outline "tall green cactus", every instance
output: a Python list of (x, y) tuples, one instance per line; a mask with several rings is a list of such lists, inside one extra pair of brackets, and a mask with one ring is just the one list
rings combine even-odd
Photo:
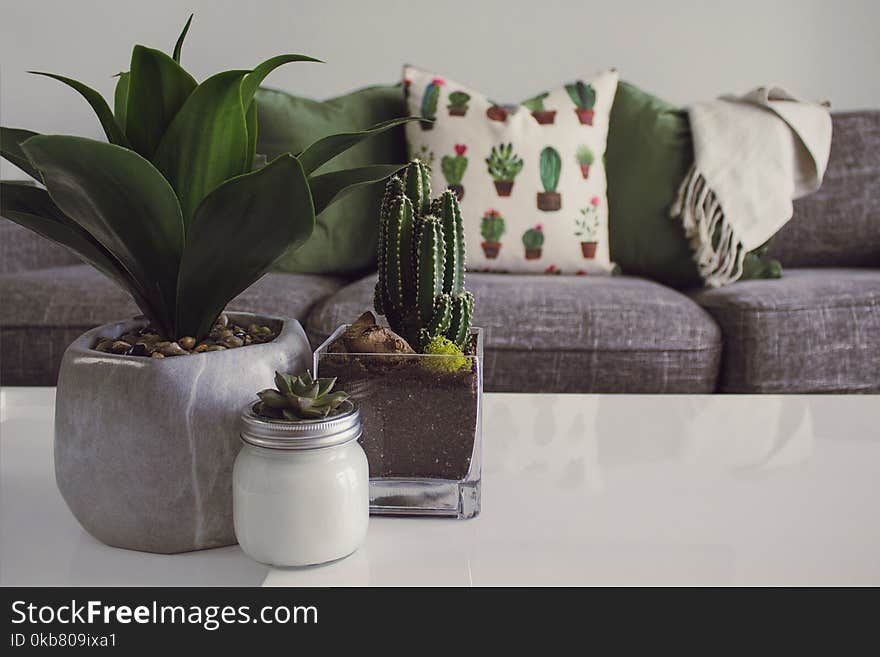
[[(426, 87), (422, 98), (421, 109), (423, 118), (432, 120), (436, 118), (441, 86), (445, 84), (443, 80), (439, 78), (435, 78)], [(429, 130), (433, 128), (433, 123), (429, 122), (420, 122), (420, 126), (425, 130)]]
[(545, 192), (555, 192), (559, 182), (561, 167), (561, 159), (559, 153), (553, 148), (549, 146), (542, 150), (539, 163), (540, 177)]
[(463, 349), (467, 347), (473, 311), (473, 296), (464, 289), (465, 243), (460, 207), (454, 192), (448, 189), (434, 200), (430, 199), (430, 169), (421, 161), (414, 159), (403, 172), (403, 177), (394, 176), (387, 183), (380, 216), (379, 255), (379, 278), (375, 288), (374, 305), (376, 312), (385, 316), (393, 330), (419, 350), (434, 337), (444, 336)]

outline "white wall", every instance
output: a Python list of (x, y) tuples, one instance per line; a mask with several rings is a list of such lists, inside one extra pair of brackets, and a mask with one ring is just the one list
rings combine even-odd
[(764, 83), (776, 83), (813, 98), (830, 100), (836, 109), (880, 107), (880, 0), (731, 0), (726, 2), (689, 0), (410, 0), (187, 0), (0, 0), (0, 120), (4, 125), (40, 131), (98, 136), (99, 128), (88, 107), (75, 93), (50, 79), (27, 75), (25, 70), (44, 70), (76, 77), (111, 97), (116, 72), (127, 69), (132, 44), (141, 43), (170, 51), (189, 10), (197, 13), (183, 52), (183, 64), (199, 79), (224, 68), (249, 68), (265, 58), (284, 52), (302, 52), (324, 59), (328, 64), (291, 64), (275, 72), (267, 83), (303, 94), (325, 97), (370, 83), (396, 80), (404, 61), (435, 70), (501, 100), (520, 100), (546, 87), (604, 67), (617, 67), (625, 78), (679, 103), (745, 89)]

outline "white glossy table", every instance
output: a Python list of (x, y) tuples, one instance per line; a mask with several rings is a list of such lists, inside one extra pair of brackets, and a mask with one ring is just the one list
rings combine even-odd
[(105, 547), (84, 533), (69, 512), (55, 487), (51, 458), (53, 389), (6, 388), (2, 390), (2, 437), (0, 441), (0, 582), (4, 585), (218, 585), (317, 586), (352, 585), (795, 584), (880, 584), (880, 396), (744, 396), (526, 395), (492, 394), (485, 396), (485, 459), (482, 514), (474, 520), (372, 518), (366, 545), (349, 559), (318, 568), (275, 570), (252, 562), (236, 547), (171, 556), (145, 554)]

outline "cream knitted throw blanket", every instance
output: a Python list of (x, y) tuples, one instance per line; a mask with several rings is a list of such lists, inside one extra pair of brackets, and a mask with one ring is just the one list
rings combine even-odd
[(674, 218), (680, 218), (694, 253), (694, 258), (706, 286), (717, 287), (736, 281), (741, 276), (744, 255), (767, 242), (793, 215), (792, 200), (819, 189), (828, 160), (831, 141), (831, 118), (826, 106), (797, 99), (780, 88), (761, 87), (741, 97), (726, 96), (713, 101), (697, 103), (688, 109), (693, 138), (695, 162), (682, 184), (670, 212)]

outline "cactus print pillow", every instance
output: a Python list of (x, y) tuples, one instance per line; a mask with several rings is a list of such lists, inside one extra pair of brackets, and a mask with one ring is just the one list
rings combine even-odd
[(618, 80), (616, 71), (608, 71), (561, 86), (514, 105), (501, 105), (449, 79), (411, 67), (403, 69), (409, 113), (434, 120), (410, 123), (405, 127), (410, 155), (431, 164), (434, 191), (449, 188), (455, 191), (461, 201), (467, 245), (467, 266), (470, 271), (565, 274), (575, 275), (611, 273), (604, 159), (610, 112)]

